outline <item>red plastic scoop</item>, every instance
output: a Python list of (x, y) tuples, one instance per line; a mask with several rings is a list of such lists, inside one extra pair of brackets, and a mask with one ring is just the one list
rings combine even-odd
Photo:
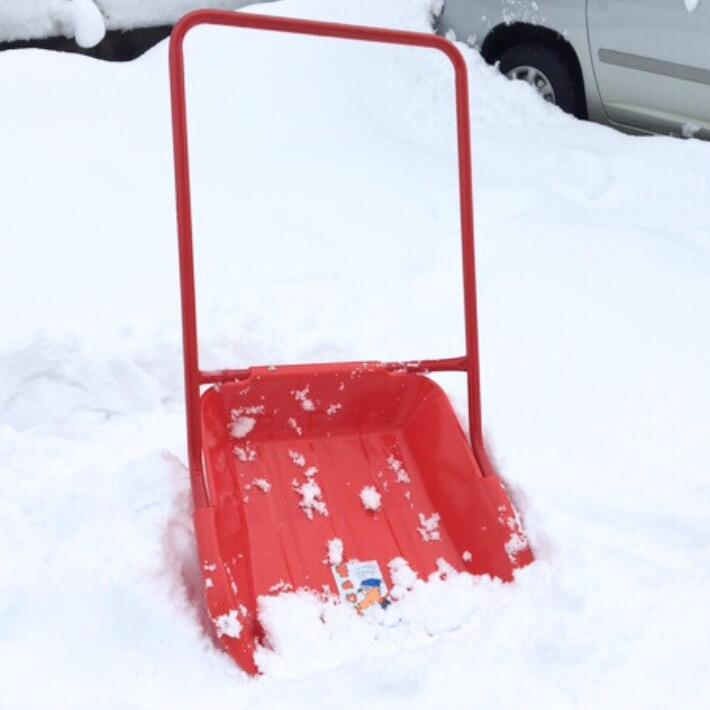
[[(195, 523), (209, 612), (222, 645), (247, 672), (257, 672), (252, 654), (262, 635), (256, 614), (258, 596), (303, 588), (337, 595), (363, 612), (372, 604), (388, 605), (393, 584), (389, 565), (401, 557), (423, 578), (436, 570), (441, 560), (458, 570), (512, 580), (514, 569), (533, 560), (516, 513), (484, 450), (481, 431), (474, 268), (470, 147), (466, 66), (454, 45), (436, 36), (216, 11), (200, 11), (184, 17), (173, 30), (170, 49), (190, 472), (195, 503)], [(455, 69), (467, 355), (457, 358), (409, 363), (360, 363), (301, 365), (206, 372), (198, 364), (182, 42), (189, 29), (202, 23), (427, 47), (448, 55)], [(448, 370), (465, 371), (468, 379), (470, 445), (443, 390), (423, 373)]]

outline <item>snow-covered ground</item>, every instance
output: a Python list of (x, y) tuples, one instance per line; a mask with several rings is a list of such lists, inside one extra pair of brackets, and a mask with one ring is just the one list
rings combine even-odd
[[(0, 54), (1, 253), (0, 350), (0, 704), (3, 708), (641, 708), (705, 708), (710, 694), (710, 386), (708, 313), (710, 302), (710, 145), (696, 141), (631, 137), (566, 116), (535, 98), (528, 86), (508, 83), (462, 45), (470, 66), (484, 408), (489, 445), (525, 516), (538, 559), (510, 585), (462, 575), (415, 584), (401, 568), (395, 580), (403, 599), (381, 618), (358, 618), (350, 609), (295, 595), (268, 601), (261, 612), (273, 649), (259, 652), (263, 677), (250, 680), (217, 648), (207, 630), (192, 539), (186, 471), (166, 43), (126, 66), (31, 50)], [(237, 43), (220, 33), (196, 34), (189, 47), (203, 358), (232, 367), (251, 363), (458, 354), (461, 340), (450, 78), (445, 62), (417, 52), (240, 34)], [(426, 0), (288, 0), (260, 11), (427, 31)], [(443, 382), (462, 411), (464, 384), (453, 375)]]

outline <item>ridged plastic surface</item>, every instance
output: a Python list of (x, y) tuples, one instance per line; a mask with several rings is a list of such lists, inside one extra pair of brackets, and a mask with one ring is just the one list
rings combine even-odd
[[(202, 397), (203, 437), (209, 508), (198, 510), (196, 518), (209, 610), (218, 631), (231, 618), (239, 621), (239, 638), (221, 632), (222, 643), (243, 667), (254, 673), (252, 654), (261, 633), (255, 614), (258, 596), (305, 588), (320, 593), (339, 593), (328, 557), (328, 540), (339, 539), (343, 544), (343, 561), (376, 561), (389, 590), (392, 586), (387, 564), (401, 556), (423, 578), (437, 569), (440, 559), (459, 570), (511, 579), (514, 568), (531, 561), (530, 549), (520, 547), (523, 538), (515, 512), (497, 476), (482, 476), (462, 429), (443, 390), (423, 375), (387, 372), (376, 366), (327, 366), (253, 370), (248, 380), (210, 388)], [(365, 509), (360, 492), (370, 486), (382, 497), (379, 510)], [(321, 493), (313, 499), (314, 507), (304, 506), (303, 486), (311, 481)]]

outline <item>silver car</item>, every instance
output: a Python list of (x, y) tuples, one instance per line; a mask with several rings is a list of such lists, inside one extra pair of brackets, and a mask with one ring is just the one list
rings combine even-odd
[(445, 35), (452, 33), (459, 39), (479, 48), (483, 57), (510, 78), (527, 81), (547, 100), (576, 115), (636, 132), (666, 133), (710, 139), (710, 0), (445, 0), (436, 16), (437, 31)]

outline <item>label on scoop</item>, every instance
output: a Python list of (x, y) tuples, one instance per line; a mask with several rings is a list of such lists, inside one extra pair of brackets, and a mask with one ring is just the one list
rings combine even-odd
[(378, 562), (374, 560), (368, 561), (351, 560), (331, 567), (339, 593), (342, 599), (356, 607), (360, 613), (377, 604), (385, 608), (389, 603), (387, 596), (388, 591)]

